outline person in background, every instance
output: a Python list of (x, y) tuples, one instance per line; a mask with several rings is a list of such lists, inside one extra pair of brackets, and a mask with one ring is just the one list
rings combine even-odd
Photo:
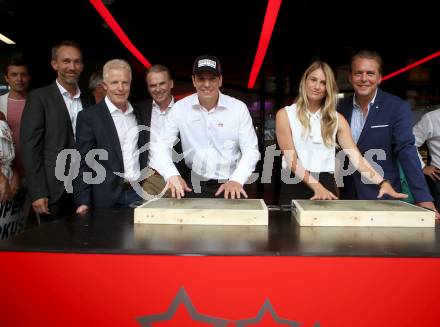
[(385, 193), (395, 198), (404, 198), (406, 195), (395, 192), (390, 183), (377, 173), (360, 154), (352, 138), (349, 126), (343, 116), (336, 111), (337, 97), (337, 88), (334, 75), (329, 65), (321, 61), (315, 61), (307, 68), (302, 77), (299, 88), (299, 93), (296, 103), (279, 110), (276, 115), (276, 132), (278, 144), (283, 153), (283, 167), (291, 176), (297, 178), (296, 183), (281, 183), (279, 203), (283, 205), (291, 204), (292, 199), (330, 200), (337, 199), (336, 188), (333, 174), (335, 170), (336, 139), (340, 146), (349, 157), (355, 167), (376, 186), (376, 197), (381, 198)]
[(4, 71), (4, 78), (8, 85), (9, 85), (10, 91), (0, 97), (0, 112), (3, 113), (12, 131), (12, 135), (15, 148), (15, 154), (14, 167), (16, 168), (20, 178), (24, 178), (23, 164), (22, 166), (20, 139), (20, 128), (21, 120), (28, 92), (28, 87), (31, 80), (27, 63), (21, 59), (12, 60), (6, 64)]
[[(161, 131), (163, 130), (166, 123), (166, 119), (174, 104), (174, 99), (172, 94), (172, 90), (174, 85), (169, 68), (162, 65), (154, 65), (147, 70), (146, 77), (146, 82), (149, 94), (153, 98), (134, 104), (139, 110), (143, 126), (149, 126), (149, 131), (144, 131), (148, 142), (154, 143), (159, 140)], [(156, 195), (165, 190), (166, 184), (164, 179), (153, 165), (150, 151), (148, 160), (149, 176), (143, 182), (143, 187), (144, 191), (151, 195)], [(176, 165), (180, 174), (185, 176), (188, 173), (182, 157), (178, 159)], [(174, 146), (175, 154), (182, 154), (181, 146), (180, 142)], [(171, 196), (169, 189), (164, 195), (167, 197)]]
[(15, 155), (13, 139), (11, 130), (8, 124), (5, 119), (4, 114), (0, 112), (0, 203), (13, 200), (19, 188), (20, 184), (20, 180), (18, 172), (16, 169), (13, 169), (13, 163)]
[(423, 172), (426, 178), (427, 183), (434, 200), (437, 211), (440, 211), (440, 108), (423, 115), (419, 122), (413, 127), (413, 133), (415, 137), (415, 146), (419, 147), (426, 142), (430, 157), (430, 161), (428, 165), (425, 165), (420, 155), (420, 160), (423, 168)]
[(99, 102), (106, 97), (106, 92), (103, 85), (103, 80), (102, 71), (100, 70), (92, 73), (89, 80), (89, 90), (90, 92), (93, 96), (93, 100), (95, 104)]

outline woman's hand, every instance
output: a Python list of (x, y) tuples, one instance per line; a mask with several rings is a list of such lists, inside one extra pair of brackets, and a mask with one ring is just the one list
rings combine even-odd
[(314, 192), (314, 196), (309, 199), (311, 200), (335, 200), (339, 198), (320, 184), (320, 183), (316, 183), (312, 188)]

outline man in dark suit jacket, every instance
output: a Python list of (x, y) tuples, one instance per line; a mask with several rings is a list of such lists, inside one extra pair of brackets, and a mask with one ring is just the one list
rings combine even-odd
[(128, 101), (132, 76), (131, 69), (127, 61), (116, 59), (107, 62), (103, 69), (104, 87), (108, 95), (101, 102), (81, 112), (78, 117), (76, 141), (76, 146), (81, 155), (79, 174), (74, 183), (75, 204), (77, 208), (76, 213), (86, 213), (91, 207), (100, 208), (118, 208), (127, 207), (132, 203), (143, 199), (132, 187), (141, 180), (141, 171), (146, 165), (147, 152), (139, 153), (139, 149), (146, 143), (143, 134), (138, 133), (139, 116)]
[[(401, 187), (397, 159), (401, 163), (407, 178), (412, 193), (417, 204), (431, 209), (435, 209), (421, 169), (414, 142), (415, 142), (412, 132), (410, 107), (406, 102), (395, 96), (378, 89), (382, 76), (382, 59), (375, 51), (363, 50), (352, 57), (349, 79), (355, 91), (354, 97), (349, 97), (341, 101), (338, 107), (339, 112), (344, 115), (351, 127), (353, 137), (361, 153), (365, 156), (367, 151), (380, 151), (385, 157), (378, 156), (375, 164), (380, 166), (384, 173), (384, 178), (390, 182), (395, 190), (400, 191)], [(360, 173), (356, 172), (343, 178), (344, 186), (341, 190), (341, 199), (376, 199), (378, 191), (378, 186), (373, 184), (367, 184), (362, 181)]]
[[(149, 127), (149, 131), (142, 131), (147, 142), (155, 142), (160, 136), (160, 132), (166, 124), (166, 117), (174, 103), (174, 99), (171, 93), (173, 86), (173, 82), (169, 68), (162, 65), (154, 65), (147, 70), (146, 77), (146, 82), (149, 94), (151, 95), (152, 99), (142, 101), (136, 104), (140, 117), (141, 124)], [(165, 189), (166, 183), (162, 176), (156, 170), (155, 164), (151, 160), (151, 155), (148, 158), (148, 166), (150, 170), (149, 175), (143, 182), (143, 188), (149, 195), (156, 195), (161, 193)], [(187, 176), (188, 170), (183, 159), (182, 151), (180, 141), (174, 147), (176, 157), (172, 158), (176, 161), (176, 166), (182, 176)], [(164, 196), (171, 196), (169, 189)]]
[[(43, 221), (59, 218), (74, 212), (73, 195), (67, 193), (62, 182), (56, 178), (55, 171), (57, 156), (63, 149), (74, 148), (74, 131), (78, 112), (88, 105), (87, 100), (80, 91), (77, 83), (83, 68), (82, 54), (77, 44), (71, 41), (63, 41), (52, 48), (52, 58), (51, 65), (57, 73), (57, 78), (55, 82), (49, 85), (30, 92), (23, 113), (20, 130), (22, 157), (27, 185), (33, 208)], [(69, 163), (64, 168), (65, 173), (70, 171)]]

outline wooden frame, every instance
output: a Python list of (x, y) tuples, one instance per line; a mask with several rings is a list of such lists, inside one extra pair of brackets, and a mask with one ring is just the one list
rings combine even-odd
[(400, 227), (435, 227), (435, 214), (433, 211), (416, 206), (405, 202), (393, 200), (334, 200), (328, 201), (296, 200), (292, 200), (292, 213), (300, 226), (367, 226)]
[(159, 224), (184, 224), (207, 225), (268, 225), (268, 210), (265, 202), (261, 199), (206, 199), (186, 198), (180, 199), (166, 198), (162, 198), (142, 205), (134, 209), (134, 223)]

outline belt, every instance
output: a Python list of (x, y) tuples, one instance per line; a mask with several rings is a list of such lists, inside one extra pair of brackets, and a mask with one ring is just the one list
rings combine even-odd
[(159, 172), (154, 169), (150, 167), (148, 167), (150, 171), (150, 175), (157, 175), (161, 176)]

